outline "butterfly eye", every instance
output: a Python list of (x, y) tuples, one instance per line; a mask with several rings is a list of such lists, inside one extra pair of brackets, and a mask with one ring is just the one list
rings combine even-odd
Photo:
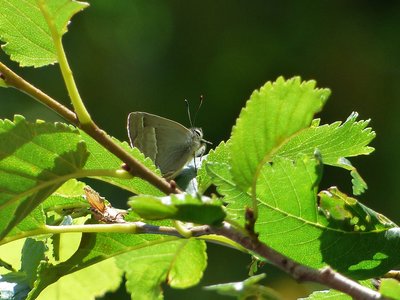
[(203, 137), (203, 133), (201, 128), (195, 128), (193, 129), (194, 133), (196, 133), (197, 136), (201, 138)]

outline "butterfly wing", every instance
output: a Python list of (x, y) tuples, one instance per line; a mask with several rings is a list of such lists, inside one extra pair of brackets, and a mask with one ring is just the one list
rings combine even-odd
[(173, 178), (188, 161), (194, 156), (196, 151), (200, 148), (202, 135), (198, 129), (188, 129), (182, 125), (174, 121), (154, 115), (142, 112), (131, 112), (128, 117), (128, 130), (131, 146), (136, 147), (148, 157), (152, 159), (161, 171), (164, 177), (169, 178)]

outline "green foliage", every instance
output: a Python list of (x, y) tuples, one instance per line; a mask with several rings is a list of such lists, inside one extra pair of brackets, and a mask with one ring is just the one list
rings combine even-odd
[(224, 295), (233, 296), (237, 299), (241, 300), (250, 299), (270, 300), (281, 299), (281, 297), (272, 289), (257, 283), (264, 278), (265, 278), (265, 274), (260, 274), (255, 276), (250, 277), (242, 282), (235, 282), (224, 284), (219, 284), (205, 287), (206, 290), (213, 291), (217, 291), (219, 294)]
[[(192, 189), (194, 194), (165, 195), (147, 181), (124, 170), (123, 161), (110, 151), (110, 144), (100, 144), (101, 134), (96, 136), (84, 126), (80, 129), (71, 125), (39, 121), (32, 123), (17, 115), (13, 121), (0, 119), (0, 245), (25, 238), (19, 272), (10, 267), (0, 280), (15, 284), (21, 295), (34, 299), (41, 295), (52, 298), (57, 290), (70, 300), (78, 295), (90, 299), (117, 288), (123, 273), (126, 278), (126, 287), (133, 299), (163, 299), (162, 284), (166, 283), (174, 288), (185, 288), (198, 284), (207, 265), (206, 244), (203, 240), (178, 236), (196, 225), (209, 225), (216, 229), (225, 222), (240, 233), (254, 237), (297, 262), (315, 268), (329, 266), (353, 278), (378, 277), (399, 264), (400, 231), (394, 223), (334, 187), (320, 192), (319, 187), (324, 164), (351, 171), (354, 196), (363, 193), (368, 185), (347, 158), (371, 153), (374, 149), (368, 145), (375, 136), (367, 121), (357, 121), (358, 114), (353, 112), (345, 122), (321, 125), (319, 120), (313, 120), (314, 115), (321, 110), (330, 93), (328, 89), (317, 89), (315, 81), (302, 81), (299, 76), (286, 80), (281, 76), (274, 82), (269, 82), (253, 93), (240, 114), (229, 140), (221, 143), (204, 158), (196, 179), (187, 182), (187, 190)], [(56, 62), (63, 53), (59, 43), (71, 17), (88, 4), (69, 0), (35, 0), (14, 2), (0, 0), (0, 37), (5, 44), (2, 49), (22, 66), (41, 66)], [(95, 178), (135, 194), (128, 203), (132, 209), (121, 217), (121, 223), (108, 218), (109, 224), (101, 224), (102, 218), (91, 218), (90, 211), (98, 215), (104, 214), (101, 203), (88, 203), (84, 196), (84, 184), (76, 179), (83, 177)], [(254, 276), (242, 282), (214, 286), (207, 288), (242, 299), (253, 297), (261, 299), (277, 298), (274, 292), (258, 283), (262, 276)], [(147, 168), (146, 172), (160, 175), (153, 162), (127, 143), (112, 139), (111, 143), (124, 150)], [(203, 239), (247, 251), (223, 236), (204, 234)], [(383, 281), (381, 289), (383, 294), (390, 296), (397, 294), (398, 286), (393, 281)], [(343, 296), (330, 291), (314, 293), (309, 299)], [(218, 193), (210, 198), (204, 195), (212, 185)], [(171, 220), (186, 222), (177, 231)], [(70, 292), (77, 282), (86, 284), (84, 288)], [(152, 228), (154, 232), (145, 234), (138, 228)], [(249, 221), (254, 221), (254, 232), (249, 232)], [(248, 211), (254, 211), (255, 220), (249, 220)], [(99, 274), (96, 278), (88, 278), (88, 272)], [(7, 86), (6, 81), (0, 79), (0, 86)], [(68, 69), (60, 63), (63, 74)], [(74, 82), (65, 79), (68, 87)], [(11, 296), (19, 297), (15, 291)]]
[(259, 91), (254, 91), (245, 107), (242, 111), (232, 132), (231, 143), (232, 141), (231, 161), (233, 178), (245, 192), (249, 187), (253, 187), (263, 165), (270, 160), (279, 147), (301, 130), (309, 126), (315, 113), (321, 110), (330, 93), (326, 88), (321, 90), (315, 89), (315, 81), (301, 82), (301, 78), (297, 77), (286, 81), (281, 77), (274, 83), (267, 82)]
[[(82, 138), (85, 141), (89, 154), (88, 160), (85, 165), (85, 170), (117, 170), (121, 168), (123, 162), (107, 150), (91, 137), (82, 131), (80, 131)], [(115, 185), (136, 194), (148, 194), (161, 196), (164, 194), (149, 183), (138, 177), (122, 178), (115, 176), (97, 176), (95, 175), (90, 177), (92, 177)], [(149, 169), (155, 173), (161, 174), (154, 164), (149, 158), (145, 158), (143, 154), (136, 148), (132, 149), (127, 142), (121, 142), (115, 139), (113, 140), (116, 143), (127, 151), (134, 157), (145, 165)]]
[(185, 195), (171, 195), (167, 197), (158, 198), (151, 196), (136, 196), (131, 198), (129, 204), (135, 212), (143, 218), (149, 220), (171, 219), (201, 224), (218, 225), (223, 221), (226, 216), (220, 201), (216, 201), (206, 197), (200, 198), (187, 194)]
[[(323, 299), (336, 300), (350, 300), (353, 298), (343, 293), (336, 290), (330, 289), (332, 290), (326, 290), (316, 291), (309, 295), (308, 297), (304, 298), (299, 298), (302, 300), (319, 300)], [(364, 280), (359, 282), (362, 285), (369, 288), (373, 288), (373, 286), (371, 282), (371, 280)]]
[(328, 300), (349, 300), (353, 299), (351, 297), (340, 292), (335, 290), (324, 290), (322, 291), (317, 291), (311, 294), (310, 296), (306, 298), (302, 298), (302, 299), (313, 300), (330, 299)]
[[(353, 277), (365, 278), (384, 273), (400, 262), (395, 254), (399, 245), (399, 231), (395, 224), (381, 215), (367, 208), (352, 198), (352, 206), (346, 207), (341, 204), (345, 195), (334, 189), (326, 193), (321, 193), (321, 212), (317, 204), (317, 191), (320, 169), (318, 160), (301, 157), (295, 161), (276, 156), (272, 164), (265, 164), (261, 170), (257, 186), (256, 198), (258, 203), (259, 217), (256, 228), (261, 240), (286, 255), (311, 267), (318, 268), (328, 264), (340, 271)], [(252, 195), (244, 192), (236, 186), (229, 171), (229, 165), (222, 162), (209, 162), (207, 166), (210, 174), (218, 188), (218, 192), (225, 196), (224, 200), (228, 203), (227, 208), (228, 216), (244, 225), (244, 218), (245, 208), (252, 205)], [(332, 215), (338, 214), (339, 205), (349, 216), (339, 221), (340, 228)], [(226, 144), (222, 144), (215, 151), (225, 151), (229, 148)], [(346, 251), (341, 255), (342, 249), (358, 249), (358, 251)], [(331, 207), (328, 210), (327, 197), (329, 197)]]
[(126, 272), (127, 288), (130, 293), (132, 299), (163, 299), (161, 285), (165, 282), (172, 287), (177, 288), (186, 288), (196, 284), (200, 281), (204, 270), (206, 266), (207, 257), (205, 251), (206, 249), (205, 242), (193, 239), (186, 240), (177, 240), (145, 248), (139, 249), (132, 253), (128, 253), (119, 257), (118, 262), (121, 268)]
[(88, 3), (68, 0), (53, 0), (47, 1), (41, 0), (14, 1), (0, 0), (0, 39), (7, 43), (1, 47), (14, 60), (22, 66), (30, 66), (39, 67), (54, 63), (58, 61), (54, 44), (48, 24), (48, 22), (54, 23), (59, 39), (67, 30), (67, 25), (73, 15), (88, 6)]
[(78, 131), (70, 126), (58, 123), (52, 124), (43, 122), (27, 123), (22, 116), (16, 116), (13, 122), (6, 120), (0, 120), (0, 207), (4, 214), (0, 221), (0, 232), (3, 237), (45, 199), (49, 196), (68, 179), (78, 175), (79, 171), (83, 168), (88, 156), (85, 144), (82, 143)]
[[(64, 276), (54, 283), (49, 286), (40, 294), (39, 299), (69, 299), (74, 300), (87, 299), (91, 299), (103, 296), (107, 292), (116, 290), (119, 286), (121, 284), (123, 272), (117, 265), (115, 259), (111, 258), (87, 267), (71, 274)], [(34, 291), (30, 294), (28, 299), (34, 299)]]
[(400, 284), (398, 280), (390, 278), (388, 278), (382, 280), (380, 288), (380, 292), (381, 292), (383, 296), (391, 299), (398, 300), (400, 299)]
[(7, 85), (4, 80), (0, 77), (0, 87), (7, 87)]
[(315, 120), (311, 126), (292, 138), (284, 145), (279, 150), (277, 155), (291, 158), (295, 157), (298, 153), (305, 153), (311, 156), (316, 148), (321, 153), (324, 164), (343, 168), (351, 171), (353, 187), (353, 193), (357, 195), (361, 194), (367, 188), (366, 184), (356, 170), (346, 158), (351, 157), (370, 154), (374, 149), (368, 145), (375, 136), (375, 132), (367, 127), (369, 120), (363, 121), (356, 121), (358, 114), (353, 112), (344, 123), (338, 121), (332, 124), (319, 126), (319, 120)]

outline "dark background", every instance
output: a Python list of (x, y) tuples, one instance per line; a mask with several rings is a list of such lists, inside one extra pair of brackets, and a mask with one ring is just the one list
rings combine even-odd
[[(126, 117), (130, 111), (145, 111), (164, 116), (189, 126), (184, 99), (189, 99), (194, 111), (200, 95), (204, 95), (205, 101), (195, 124), (202, 127), (206, 138), (216, 145), (229, 137), (236, 118), (253, 90), (281, 75), (289, 78), (298, 74), (304, 79), (316, 79), (318, 87), (329, 87), (332, 91), (332, 95), (320, 116), (323, 124), (345, 119), (356, 110), (362, 119), (372, 118), (371, 124), (378, 137), (371, 143), (377, 150), (369, 157), (351, 159), (369, 185), (369, 190), (358, 199), (395, 221), (400, 223), (399, 207), (399, 141), (400, 121), (398, 117), (400, 110), (400, 1), (230, 1), (226, 0), (180, 1), (118, 1), (100, 0), (91, 2), (91, 7), (74, 17), (64, 38), (64, 45), (82, 97), (95, 121), (110, 134), (126, 141)], [(201, 285), (244, 280), (250, 258), (227, 248), (209, 245), (209, 265)], [(16, 113), (25, 115), (29, 119), (60, 120), (56, 114), (22, 94), (10, 89), (2, 89), (0, 96), (2, 117), (11, 118)], [(0, 59), (31, 82), (68, 106), (69, 102), (57, 65), (39, 69), (29, 68), (21, 70), (1, 52)], [(349, 172), (328, 168), (320, 188), (336, 185), (346, 192), (351, 192)], [(211, 292), (203, 292), (198, 287), (185, 291), (166, 291), (166, 299), (222, 299)], [(264, 267), (273, 284), (294, 293), (285, 295), (287, 300), (300, 295), (306, 288), (283, 281), (268, 267)], [(98, 187), (110, 199), (126, 199), (127, 195), (111, 187)]]

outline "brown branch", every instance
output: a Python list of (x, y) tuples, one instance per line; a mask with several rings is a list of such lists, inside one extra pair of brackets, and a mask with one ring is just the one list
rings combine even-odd
[(129, 168), (127, 168), (130, 173), (147, 181), (166, 194), (177, 193), (181, 192), (172, 183), (172, 185), (164, 179), (153, 173), (140, 162), (133, 157), (126, 151), (112, 140), (111, 137), (102, 130), (93, 122), (93, 123), (82, 126), (76, 116), (75, 113), (26, 81), (0, 62), (0, 71), (1, 77), (9, 87), (13, 87), (23, 92), (51, 109), (57, 113), (62, 117), (71, 123), (80, 128), (88, 134), (108, 150), (124, 162)]
[(81, 129), (87, 133), (98, 142), (108, 150), (119, 158), (128, 166), (127, 170), (133, 175), (141, 178), (147, 181), (160, 190), (166, 194), (177, 193), (181, 192), (176, 188), (176, 185), (171, 184), (151, 171), (127, 152), (127, 151), (114, 142), (109, 135), (108, 135), (95, 124), (91, 123), (81, 127)]
[(70, 110), (31, 84), (15, 73), (10, 69), (6, 66), (0, 62), (0, 71), (2, 78), (5, 82), (7, 86), (15, 88), (31, 97), (36, 100), (40, 103), (48, 107), (54, 111), (62, 117), (74, 125), (78, 125), (78, 120), (74, 112)]
[(224, 236), (239, 244), (250, 251), (266, 259), (282, 270), (289, 274), (295, 279), (299, 281), (310, 281), (319, 283), (347, 294), (351, 296), (355, 299), (384, 299), (381, 294), (368, 288), (363, 286), (356, 282), (336, 272), (328, 267), (321, 269), (313, 269), (298, 263), (269, 247), (253, 236), (245, 236), (240, 232), (236, 230), (226, 222), (222, 227), (214, 228), (216, 227), (210, 228), (210, 233), (212, 233)]
[[(319, 283), (344, 293), (358, 300), (382, 300), (386, 299), (379, 293), (373, 290), (363, 286), (328, 267), (320, 269), (314, 269), (303, 265), (291, 259), (276, 251), (260, 241), (253, 234), (246, 235), (242, 232), (237, 230), (228, 223), (224, 222), (222, 226), (218, 227), (206, 226), (208, 225), (198, 226), (188, 229), (192, 234), (193, 237), (203, 237), (214, 234), (223, 236), (235, 242), (250, 252), (254, 253), (266, 259), (271, 263), (285, 272), (300, 282), (307, 281)], [(142, 222), (127, 222), (125, 226), (130, 226), (134, 225), (134, 231), (130, 232), (137, 234), (160, 234), (184, 238), (175, 227), (149, 225)], [(218, 242), (214, 239), (209, 241), (212, 242)], [(122, 229), (121, 232), (128, 232)], [(118, 226), (124, 226), (118, 223)], [(111, 225), (103, 225), (106, 226), (113, 226)], [(117, 228), (116, 232), (120, 231)]]

